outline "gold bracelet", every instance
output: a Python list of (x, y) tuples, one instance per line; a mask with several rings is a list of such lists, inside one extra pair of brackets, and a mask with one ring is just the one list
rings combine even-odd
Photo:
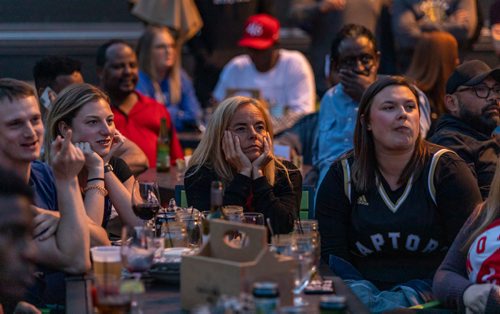
[(84, 189), (84, 193), (85, 193), (90, 190), (95, 190), (104, 197), (106, 197), (108, 195), (108, 191), (103, 187), (99, 185), (95, 184), (93, 185), (87, 185)]

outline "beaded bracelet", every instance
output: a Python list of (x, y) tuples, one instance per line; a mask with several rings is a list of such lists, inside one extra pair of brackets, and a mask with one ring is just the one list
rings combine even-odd
[(104, 197), (108, 195), (108, 191), (103, 187), (99, 185), (95, 184), (96, 185), (87, 185), (84, 189), (84, 193), (85, 193), (90, 190), (95, 190)]
[(106, 179), (97, 177), (95, 178), (91, 178), (87, 180), (87, 182), (98, 181), (106, 181), (104, 180)]

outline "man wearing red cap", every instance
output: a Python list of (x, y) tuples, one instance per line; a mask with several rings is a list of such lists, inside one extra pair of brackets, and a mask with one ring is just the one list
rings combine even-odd
[(458, 66), (448, 79), (446, 86), (445, 106), (448, 112), (439, 119), (434, 135), (430, 138), (431, 142), (453, 149), (470, 166), (477, 178), (479, 187), (484, 200), (488, 195), (491, 182), (493, 178), (500, 153), (500, 148), (497, 131), (500, 125), (500, 68), (491, 69), (488, 65), (479, 60), (469, 60)]
[(276, 134), (289, 127), (302, 116), (314, 111), (315, 95), (315, 88), (313, 75), (311, 67), (307, 60), (300, 52), (282, 49), (278, 49), (277, 45), (279, 38), (279, 22), (272, 16), (265, 14), (258, 14), (250, 17), (246, 22), (243, 36), (238, 45), (248, 48), (248, 54), (238, 56), (232, 59), (224, 68), (213, 94), (215, 100), (220, 101), (229, 96), (239, 95), (256, 97), (266, 101), (273, 119), (273, 127)]

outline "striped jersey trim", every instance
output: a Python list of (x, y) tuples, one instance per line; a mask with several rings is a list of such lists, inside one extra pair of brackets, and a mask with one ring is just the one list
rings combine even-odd
[(448, 149), (441, 149), (435, 153), (432, 158), (428, 178), (428, 186), (430, 195), (435, 205), (437, 205), (436, 197), (436, 193), (434, 179), (434, 175), (437, 164), (440, 158), (443, 154), (448, 152), (453, 153), (455, 153), (454, 152)]
[(394, 213), (395, 213), (404, 202), (408, 196), (411, 190), (413, 182), (413, 173), (406, 186), (405, 190), (399, 199), (394, 203), (391, 200), (387, 194), (384, 188), (382, 183), (380, 181), (378, 175), (376, 178), (376, 182), (378, 189), (378, 191), (384, 202), (390, 210)]
[(345, 194), (349, 200), (350, 203), (352, 203), (351, 196), (351, 178), (350, 167), (349, 167), (347, 159), (342, 159), (341, 162), (343, 168), (344, 178), (344, 190)]

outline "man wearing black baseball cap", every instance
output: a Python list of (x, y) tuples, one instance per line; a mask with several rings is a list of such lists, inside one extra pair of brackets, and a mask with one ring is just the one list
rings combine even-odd
[(437, 124), (435, 134), (429, 139), (434, 143), (451, 148), (467, 162), (476, 175), (483, 198), (487, 197), (492, 179), (495, 171), (496, 163), (500, 154), (499, 142), (493, 138), (492, 132), (500, 123), (500, 68), (492, 69), (482, 61), (472, 60), (464, 63), (457, 67), (447, 81), (445, 103), (448, 113), (442, 116)]

